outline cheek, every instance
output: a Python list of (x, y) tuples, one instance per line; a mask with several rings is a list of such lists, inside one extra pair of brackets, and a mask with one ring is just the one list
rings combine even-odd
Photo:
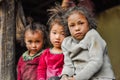
[(43, 47), (44, 43), (43, 42), (38, 44), (38, 49), (41, 49)]
[(83, 29), (85, 33), (89, 31), (89, 27), (87, 26), (84, 28)]
[(26, 47), (29, 51), (30, 49), (30, 45), (26, 45)]
[(44, 45), (44, 40), (42, 40), (39, 44), (40, 46)]
[(49, 36), (51, 43), (54, 37), (54, 35), (52, 34), (50, 34), (50, 38)]
[(65, 37), (62, 37), (61, 40), (62, 43)]
[(74, 30), (75, 29), (69, 28), (70, 34), (73, 34)]
[(38, 47), (41, 48), (42, 48), (43, 44), (39, 44)]

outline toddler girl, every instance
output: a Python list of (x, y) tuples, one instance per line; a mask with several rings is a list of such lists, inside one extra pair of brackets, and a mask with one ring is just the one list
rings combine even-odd
[(23, 34), (23, 39), (28, 50), (25, 52), (23, 54), (20, 58), (18, 62), (17, 69), (17, 80), (37, 80), (37, 74), (36, 70), (37, 72), (37, 68), (39, 61), (39, 56), (41, 55), (42, 51), (42, 50), (46, 48), (48, 44), (47, 41), (47, 33), (44, 25), (37, 23), (31, 23), (33, 24), (29, 24), (28, 27), (27, 25)]

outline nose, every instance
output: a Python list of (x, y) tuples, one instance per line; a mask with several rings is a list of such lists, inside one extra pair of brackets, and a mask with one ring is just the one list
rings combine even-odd
[(58, 39), (60, 38), (60, 35), (58, 34), (56, 34), (55, 38)]
[(36, 44), (34, 43), (32, 43), (32, 47), (35, 48), (36, 46)]
[(80, 28), (77, 24), (75, 27), (76, 32), (77, 31), (81, 30), (80, 29)]

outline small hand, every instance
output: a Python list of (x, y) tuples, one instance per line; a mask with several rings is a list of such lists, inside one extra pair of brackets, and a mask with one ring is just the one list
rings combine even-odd
[(68, 80), (75, 80), (75, 78), (73, 77), (68, 77)]
[(63, 75), (60, 80), (69, 80), (68, 77), (69, 76)]

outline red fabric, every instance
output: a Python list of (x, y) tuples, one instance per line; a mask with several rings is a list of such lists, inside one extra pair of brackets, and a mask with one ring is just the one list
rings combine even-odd
[(40, 60), (38, 68), (38, 80), (49, 80), (47, 79), (53, 76), (59, 76), (61, 74), (64, 62), (64, 57), (63, 53), (59, 54), (56, 54), (50, 53), (50, 49), (46, 49), (43, 53), (40, 58)]
[(18, 72), (17, 76), (17, 80), (37, 80), (37, 69), (39, 62), (39, 56), (36, 57), (32, 60), (24, 61), (22, 56), (21, 56), (18, 63), (17, 70), (17, 74)]

